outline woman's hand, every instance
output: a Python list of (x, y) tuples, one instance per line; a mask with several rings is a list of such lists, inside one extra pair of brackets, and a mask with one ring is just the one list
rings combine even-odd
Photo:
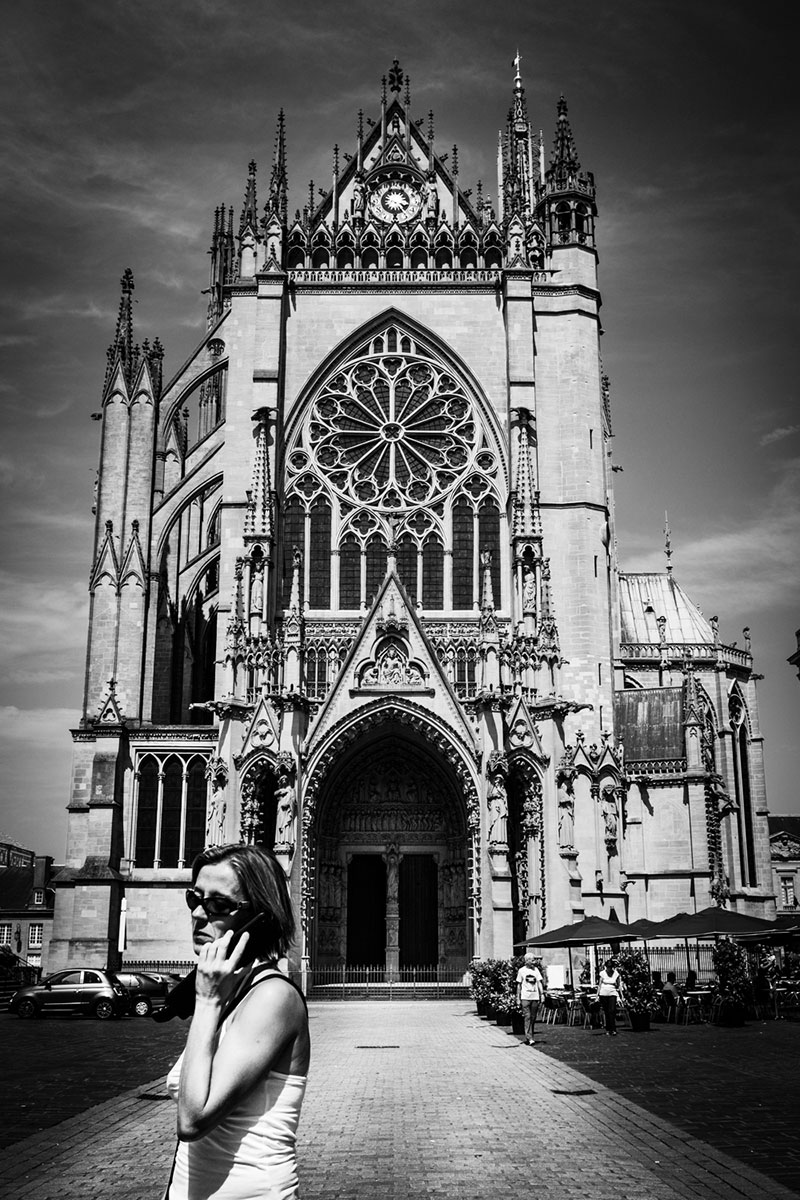
[(222, 1004), (232, 995), (236, 981), (236, 972), (245, 951), (250, 934), (245, 931), (231, 951), (230, 947), (234, 930), (228, 930), (223, 936), (200, 947), (198, 958), (195, 990), (197, 1000)]

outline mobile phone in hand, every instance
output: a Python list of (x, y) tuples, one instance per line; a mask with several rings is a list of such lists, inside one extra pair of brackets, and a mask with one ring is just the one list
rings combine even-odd
[(253, 947), (252, 934), (262, 928), (266, 922), (266, 914), (262, 912), (257, 914), (240, 927), (234, 931), (229, 943), (228, 950), (228, 956), (237, 944), (243, 933), (248, 932), (251, 936), (244, 954), (244, 962), (255, 956), (255, 948)]

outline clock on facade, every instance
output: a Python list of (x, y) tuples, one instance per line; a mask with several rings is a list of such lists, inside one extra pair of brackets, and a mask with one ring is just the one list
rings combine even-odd
[(412, 183), (401, 180), (389, 180), (380, 184), (371, 192), (369, 200), (369, 209), (372, 216), (383, 222), (407, 223), (418, 215), (422, 205), (422, 197), (419, 191)]

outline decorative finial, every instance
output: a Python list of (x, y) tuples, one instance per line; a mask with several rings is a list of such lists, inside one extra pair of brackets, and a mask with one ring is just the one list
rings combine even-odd
[(667, 574), (671, 575), (672, 571), (671, 556), (672, 558), (671, 539), (671, 531), (669, 525), (667, 512), (665, 509), (665, 524), (664, 528), (665, 542), (665, 554), (667, 562)]
[(515, 88), (520, 88), (522, 83), (520, 70), (521, 58), (518, 48), (516, 55), (513, 61), (515, 72)]
[(399, 94), (403, 85), (404, 77), (403, 72), (400, 67), (398, 59), (395, 58), (391, 69), (389, 73), (389, 87), (392, 92)]

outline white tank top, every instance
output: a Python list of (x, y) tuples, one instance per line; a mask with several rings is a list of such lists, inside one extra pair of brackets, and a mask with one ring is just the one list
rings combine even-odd
[[(299, 1194), (296, 1161), (296, 1134), (307, 1077), (271, 1071), (213, 1130), (191, 1142), (179, 1142), (171, 1181), (167, 1195), (169, 1200), (296, 1200)], [(177, 1102), (183, 1053), (167, 1075), (166, 1085), (169, 1095)], [(226, 1019), (220, 1029), (220, 1040), (224, 1037), (228, 1023)]]

